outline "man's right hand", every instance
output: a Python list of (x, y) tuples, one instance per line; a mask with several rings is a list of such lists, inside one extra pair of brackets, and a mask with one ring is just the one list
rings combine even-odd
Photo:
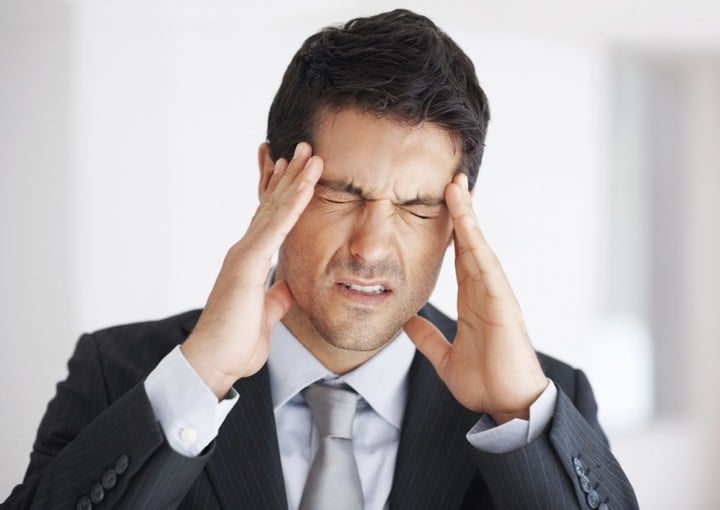
[(194, 369), (220, 400), (224, 398), (236, 380), (256, 373), (266, 362), (269, 350), (269, 333), (278, 321), (282, 319), (292, 306), (293, 298), (285, 282), (277, 281), (266, 292), (265, 281), (271, 267), (271, 260), (313, 196), (315, 185), (323, 172), (323, 161), (317, 156), (312, 156), (312, 148), (306, 143), (299, 143), (291, 162), (281, 159), (276, 160), (273, 172), (260, 194), (260, 204), (246, 233), (228, 252), (204, 309), (192, 333), (181, 347), (182, 353)]

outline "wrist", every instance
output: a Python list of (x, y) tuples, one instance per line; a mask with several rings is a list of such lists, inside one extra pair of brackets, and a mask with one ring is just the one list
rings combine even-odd
[(529, 389), (527, 393), (527, 397), (522, 399), (524, 403), (519, 406), (496, 411), (488, 413), (498, 425), (505, 423), (517, 418), (524, 420), (529, 420), (530, 414), (530, 407), (534, 404), (547, 388), (550, 383), (548, 379), (543, 376), (542, 381), (538, 381), (531, 390)]
[(196, 348), (194, 342), (190, 342), (190, 338), (180, 346), (180, 351), (192, 368), (214, 394), (219, 401), (223, 400), (229, 392), (238, 377), (217, 367), (207, 356), (203, 354), (203, 350)]
[(516, 412), (504, 413), (493, 413), (489, 415), (497, 425), (501, 425), (514, 419), (518, 418), (526, 421), (529, 420), (529, 405), (528, 408)]

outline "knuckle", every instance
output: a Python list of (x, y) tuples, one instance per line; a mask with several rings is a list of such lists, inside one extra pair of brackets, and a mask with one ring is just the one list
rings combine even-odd
[(259, 218), (265, 216), (269, 217), (273, 217), (277, 212), (280, 208), (280, 204), (278, 199), (273, 195), (269, 195), (266, 199), (261, 202), (256, 211), (254, 218)]

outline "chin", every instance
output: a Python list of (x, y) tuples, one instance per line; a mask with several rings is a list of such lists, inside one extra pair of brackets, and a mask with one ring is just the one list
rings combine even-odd
[(326, 339), (326, 342), (338, 349), (346, 351), (359, 352), (372, 352), (378, 350), (388, 343), (390, 339), (382, 341), (371, 341), (363, 340), (351, 341), (353, 340), (335, 341)]
[(376, 327), (368, 327), (367, 322), (360, 322), (356, 324), (350, 325), (346, 323), (342, 324), (329, 324), (325, 321), (310, 320), (316, 330), (327, 343), (339, 349), (358, 352), (369, 352), (378, 350), (394, 339), (404, 323), (399, 321), (393, 324), (389, 324), (382, 328)]

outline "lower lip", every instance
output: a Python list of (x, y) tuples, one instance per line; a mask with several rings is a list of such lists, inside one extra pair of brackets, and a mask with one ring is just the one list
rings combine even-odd
[(342, 284), (336, 284), (335, 286), (341, 296), (357, 305), (368, 306), (376, 306), (381, 304), (390, 297), (391, 292), (387, 291), (378, 293), (366, 293), (351, 289)]

